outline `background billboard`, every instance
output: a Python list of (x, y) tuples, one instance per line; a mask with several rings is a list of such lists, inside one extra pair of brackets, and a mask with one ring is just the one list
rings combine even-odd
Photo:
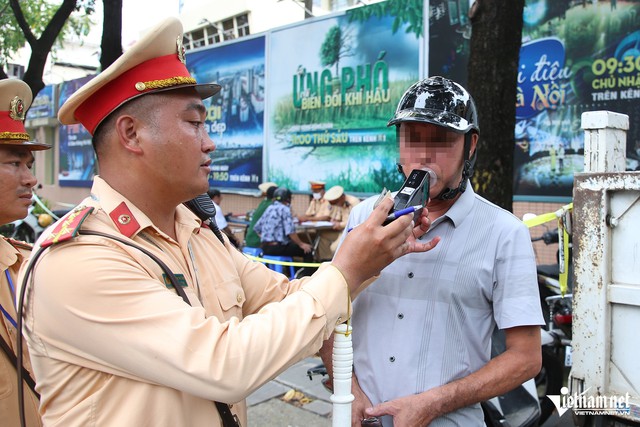
[(255, 189), (263, 179), (264, 116), (265, 104), (265, 37), (261, 36), (229, 44), (193, 52), (187, 53), (187, 65), (193, 77), (200, 83), (216, 83), (222, 86), (221, 92), (204, 101), (207, 111), (206, 126), (211, 137), (216, 145), (216, 149), (211, 156), (213, 160), (209, 186), (217, 188)]
[[(516, 200), (533, 200), (561, 198), (567, 199), (572, 196), (573, 174), (583, 170), (584, 134), (581, 128), (581, 114), (586, 111), (606, 110), (627, 114), (630, 118), (637, 117), (640, 112), (640, 7), (639, 1), (594, 0), (527, 0), (525, 5), (523, 35), (519, 64), (514, 156), (514, 195)], [(430, 0), (430, 50), (429, 61), (431, 74), (442, 74), (465, 83), (469, 48), (470, 25), (459, 11), (464, 11), (466, 0), (451, 1)], [(636, 121), (630, 119), (630, 127), (627, 137), (627, 170), (638, 170), (640, 163), (640, 131)]]
[(388, 13), (376, 14), (357, 14), (350, 11), (345, 14), (272, 31), (269, 38), (268, 97), (267, 167), (269, 180), (294, 190), (309, 190), (309, 180), (323, 180), (328, 186), (341, 185), (349, 191), (358, 193), (379, 192), (382, 187), (397, 188), (402, 182), (395, 165), (398, 157), (394, 128), (387, 128), (386, 123), (393, 115), (397, 103), (405, 89), (419, 78), (421, 36), (409, 30), (409, 24)]

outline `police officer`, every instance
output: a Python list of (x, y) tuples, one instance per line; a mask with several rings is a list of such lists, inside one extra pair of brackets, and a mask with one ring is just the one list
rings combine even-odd
[[(35, 159), (31, 151), (49, 149), (49, 145), (32, 142), (24, 126), (25, 115), (32, 102), (32, 94), (28, 85), (21, 80), (9, 79), (0, 81), (0, 225), (4, 225), (27, 216), (31, 200), (31, 191), (37, 181), (31, 170)], [(17, 277), (19, 269), (31, 251), (31, 245), (0, 236), (0, 348), (0, 417), (3, 425), (12, 426), (20, 425), (18, 398), (16, 363), (17, 355), (17, 320), (15, 304)], [(23, 357), (26, 370), (24, 374), (24, 396), (25, 418), (27, 426), (41, 426), (38, 410), (39, 402), (34, 386), (26, 345), (23, 349)]]
[(245, 397), (291, 364), (315, 353), (337, 324), (346, 320), (349, 312), (349, 294), (353, 298), (361, 287), (395, 258), (409, 252), (429, 250), (438, 242), (420, 243), (412, 236), (421, 236), (429, 225), (425, 214), (415, 226), (406, 216), (386, 226), (381, 225), (393, 202), (386, 200), (361, 227), (346, 239), (333, 261), (322, 266), (314, 275), (295, 282), (238, 252), (221, 233), (220, 238), (182, 203), (209, 189), (210, 153), (216, 148), (205, 127), (206, 108), (202, 100), (215, 94), (220, 88), (217, 84), (197, 84), (186, 68), (181, 23), (175, 18), (168, 18), (152, 29), (114, 63), (72, 95), (59, 110), (59, 120), (64, 124), (81, 123), (92, 135), (101, 175), (95, 177), (90, 197), (51, 228), (36, 245), (43, 250), (32, 272), (23, 269), (20, 274), (29, 278), (24, 307), (27, 339), (41, 395), (44, 423), (71, 426), (213, 426), (232, 425), (236, 416), (246, 426)]
[(347, 221), (352, 208), (361, 201), (356, 197), (345, 193), (342, 186), (336, 185), (326, 191), (324, 198), (329, 204), (328, 213), (329, 211), (329, 220), (333, 225), (331, 230), (325, 230), (319, 231), (318, 257), (322, 260), (331, 259), (336, 250), (342, 230), (346, 227)]
[(311, 199), (304, 215), (297, 216), (300, 222), (311, 221), (325, 221), (329, 220), (329, 202), (324, 198), (326, 186), (326, 183), (322, 181), (318, 181), (314, 180), (309, 182), (311, 191)]

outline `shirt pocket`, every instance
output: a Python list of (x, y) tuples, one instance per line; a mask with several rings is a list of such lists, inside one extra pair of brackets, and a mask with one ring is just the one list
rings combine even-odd
[(234, 316), (242, 319), (242, 308), (246, 298), (244, 291), (237, 280), (226, 280), (215, 285), (215, 295), (223, 311), (226, 319), (227, 318)]

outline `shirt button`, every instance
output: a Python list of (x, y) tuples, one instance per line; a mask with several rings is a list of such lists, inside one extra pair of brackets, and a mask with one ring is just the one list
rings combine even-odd
[(404, 314), (402, 313), (398, 313), (397, 317), (399, 318), (397, 319), (402, 319), (404, 318)]
[(243, 298), (242, 299), (242, 294), (238, 293), (237, 296), (237, 302), (240, 303), (241, 303)]
[(395, 363), (395, 358), (396, 357), (392, 356), (389, 358), (389, 361), (393, 363), (394, 361)]
[(415, 277), (414, 276), (414, 274), (415, 273), (412, 272), (408, 273), (408, 277), (411, 278)]

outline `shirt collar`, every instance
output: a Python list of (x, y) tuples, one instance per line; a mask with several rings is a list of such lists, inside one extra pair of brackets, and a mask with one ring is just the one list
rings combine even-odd
[(7, 269), (13, 265), (23, 257), (20, 252), (3, 237), (0, 237), (0, 268), (2, 272)]
[(475, 198), (475, 193), (472, 187), (471, 182), (467, 182), (466, 189), (444, 215), (450, 219), (455, 227), (458, 227), (469, 215), (473, 207)]
[[(131, 217), (131, 221), (135, 220), (139, 226), (129, 237), (132, 238), (141, 231), (149, 227), (154, 229), (160, 234), (164, 235), (165, 233), (158, 229), (146, 215), (125, 197), (114, 189), (105, 181), (99, 176), (95, 175), (91, 192), (91, 198), (98, 201), (102, 209), (108, 214), (118, 209), (120, 205), (124, 204), (128, 213)], [(185, 206), (181, 204), (176, 211), (176, 222), (181, 226), (189, 228), (193, 231), (199, 230), (202, 221)], [(120, 230), (120, 225), (115, 222), (118, 221), (111, 218), (114, 226)]]

